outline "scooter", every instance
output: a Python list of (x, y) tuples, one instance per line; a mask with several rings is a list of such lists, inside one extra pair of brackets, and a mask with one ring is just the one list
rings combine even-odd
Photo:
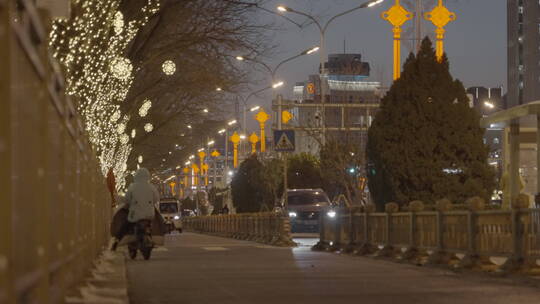
[(133, 228), (134, 232), (134, 240), (128, 243), (128, 249), (129, 255), (131, 259), (135, 259), (137, 255), (137, 251), (140, 251), (142, 254), (144, 259), (147, 260), (150, 258), (152, 250), (154, 246), (151, 235), (151, 220), (140, 220), (135, 224)]

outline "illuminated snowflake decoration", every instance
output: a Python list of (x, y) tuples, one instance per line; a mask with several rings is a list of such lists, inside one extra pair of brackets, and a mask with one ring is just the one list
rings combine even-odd
[(140, 155), (138, 157), (138, 163), (142, 163), (143, 161), (143, 157), (144, 156)]
[(134, 138), (135, 138), (136, 134), (136, 130), (134, 129), (132, 129), (131, 133), (131, 137)]
[(112, 75), (116, 78), (121, 80), (125, 80), (129, 78), (131, 74), (133, 68), (131, 63), (129, 59), (120, 57), (117, 57), (111, 61), (110, 67)]
[(126, 144), (129, 142), (129, 136), (126, 134), (122, 134), (120, 137), (120, 142), (125, 145)]
[(124, 123), (120, 123), (117, 127), (117, 133), (119, 134), (123, 134), (125, 130), (126, 126)]
[(169, 76), (174, 74), (176, 70), (176, 66), (174, 62), (170, 60), (165, 60), (167, 61), (163, 62), (162, 67), (163, 72), (167, 75), (169, 75)]
[(153, 129), (153, 125), (150, 123), (146, 123), (144, 127), (144, 130), (149, 133), (150, 131), (151, 133)]
[(147, 100), (144, 100), (142, 105), (139, 110), (139, 114), (141, 117), (145, 117), (148, 113), (148, 111), (151, 107), (152, 106), (152, 102), (150, 100), (146, 99)]
[(115, 34), (117, 35), (121, 34), (123, 30), (124, 22), (123, 14), (120, 12), (116, 12), (115, 17), (114, 15), (113, 25)]

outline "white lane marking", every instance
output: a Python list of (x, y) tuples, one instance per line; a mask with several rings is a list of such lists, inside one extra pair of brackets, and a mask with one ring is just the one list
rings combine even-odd
[(291, 249), (288, 247), (282, 247), (267, 245), (254, 245), (253, 247), (257, 248), (266, 249)]
[(158, 252), (165, 252), (169, 250), (165, 247), (157, 247), (153, 249), (153, 251)]
[(225, 251), (230, 249), (223, 247), (222, 247), (202, 247), (202, 249), (209, 251)]

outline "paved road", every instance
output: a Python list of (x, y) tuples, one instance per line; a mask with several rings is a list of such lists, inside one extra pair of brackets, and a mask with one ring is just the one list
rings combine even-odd
[(490, 278), (484, 275), (456, 274), (446, 270), (421, 267), (363, 257), (357, 257), (309, 251), (309, 245), (314, 239), (301, 240), (303, 245), (293, 249), (271, 247), (255, 243), (188, 233), (167, 237), (166, 246), (154, 252), (151, 261), (136, 260), (127, 263), (131, 304), (177, 303), (261, 304), (270, 303), (348, 303), (437, 304), (441, 303), (508, 304), (540, 304), (540, 289), (533, 287), (523, 287), (507, 279)]

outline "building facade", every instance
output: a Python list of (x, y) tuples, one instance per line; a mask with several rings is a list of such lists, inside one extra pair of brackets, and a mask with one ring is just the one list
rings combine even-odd
[[(325, 72), (322, 76), (316, 75), (310, 75), (307, 81), (297, 83), (293, 89), (294, 100), (290, 102), (289, 108), (293, 113), (295, 118), (293, 122), (294, 126), (298, 131), (297, 136), (296, 152), (308, 152), (316, 155), (320, 148), (321, 135), (324, 123), (326, 140), (352, 141), (364, 146), (367, 141), (367, 129), (370, 125), (378, 108), (382, 94), (379, 82), (370, 80), (370, 64), (362, 61), (361, 54), (330, 54), (325, 65)], [(321, 101), (321, 86), (325, 86), (325, 90), (324, 116)]]
[[(507, 107), (512, 107), (540, 100), (540, 1), (532, 0), (507, 0), (507, 44), (508, 48), (507, 71), (508, 82)], [(522, 141), (520, 145), (520, 160), (519, 169), (525, 185), (523, 192), (532, 195), (540, 191), (540, 189), (536, 189), (537, 172), (536, 163), (536, 144), (526, 143)], [(531, 116), (520, 120), (520, 132), (533, 132), (536, 127), (536, 120)], [(504, 163), (508, 163), (507, 158)]]
[(508, 106), (514, 106), (524, 104), (533, 101), (540, 100), (540, 1), (530, 0), (507, 0), (507, 18), (508, 62)]

